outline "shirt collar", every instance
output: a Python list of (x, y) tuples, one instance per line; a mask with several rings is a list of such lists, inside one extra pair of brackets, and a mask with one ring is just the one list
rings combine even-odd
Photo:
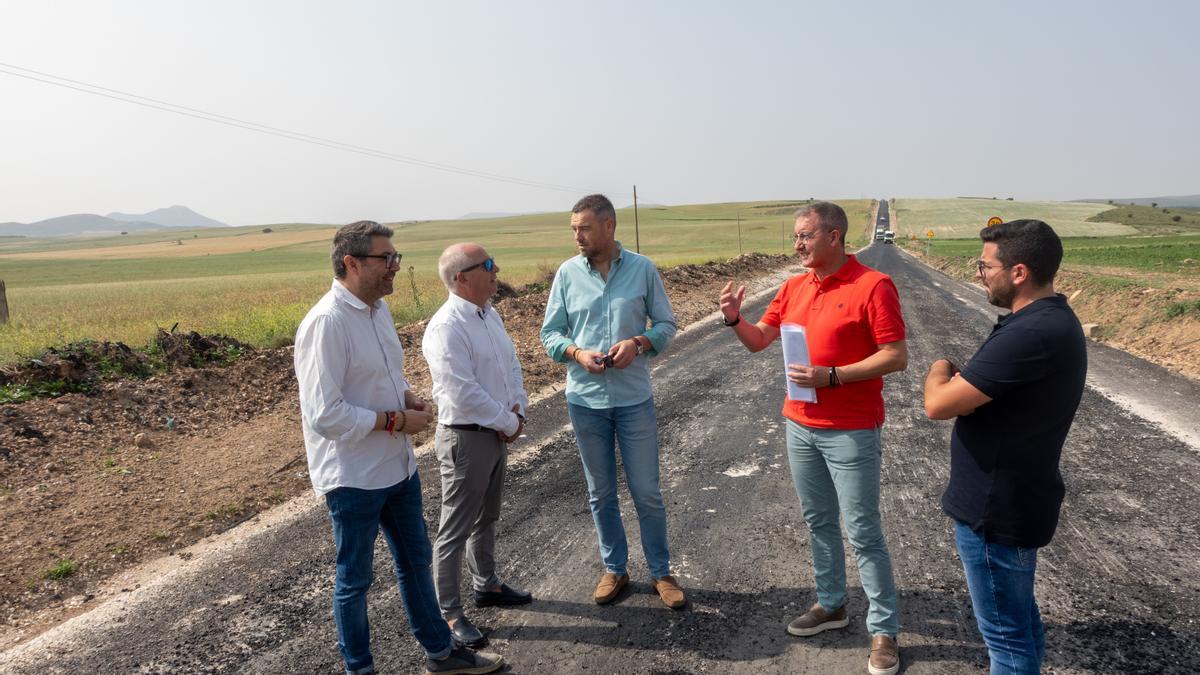
[(997, 325), (1004, 325), (1017, 316), (1029, 316), (1033, 314), (1030, 310), (1043, 303), (1050, 305), (1064, 307), (1068, 305), (1066, 296), (1060, 293), (1055, 293), (1055, 295), (1036, 300), (1023, 307), (1020, 312), (1011, 312), (997, 317)]
[(376, 302), (373, 306), (369, 306), (344, 286), (342, 282), (335, 278), (332, 283), (332, 289), (336, 298), (352, 307), (361, 311), (378, 309), (382, 300)]
[[(623, 247), (619, 241), (614, 241), (617, 248), (617, 254), (610, 263), (610, 267), (615, 267), (622, 262), (625, 252)], [(580, 253), (579, 257), (584, 268), (590, 271), (592, 267), (589, 260)]]
[(453, 308), (461, 312), (467, 313), (467, 312), (475, 314), (483, 318), (492, 307), (490, 300), (486, 303), (482, 309), (474, 303), (450, 291), (447, 301)]
[(835, 279), (842, 282), (850, 281), (854, 275), (862, 265), (857, 260), (855, 254), (847, 254), (847, 261), (834, 273), (828, 276), (823, 280), (819, 279), (814, 272), (811, 276), (811, 283), (819, 285), (829, 283)]

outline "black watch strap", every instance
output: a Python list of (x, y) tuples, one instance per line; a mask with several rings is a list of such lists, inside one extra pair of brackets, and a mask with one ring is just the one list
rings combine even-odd
[(732, 322), (728, 321), (722, 314), (722, 323), (724, 326), (731, 327), (735, 326), (741, 322), (742, 318), (739, 312), (737, 317)]

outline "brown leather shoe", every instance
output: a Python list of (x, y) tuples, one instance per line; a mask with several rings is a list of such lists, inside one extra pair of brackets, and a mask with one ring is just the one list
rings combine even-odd
[(818, 603), (812, 606), (807, 612), (794, 620), (787, 627), (787, 633), (796, 636), (811, 636), (830, 629), (845, 628), (848, 624), (848, 617), (844, 606), (832, 612), (827, 611)]
[(601, 578), (596, 587), (594, 594), (594, 599), (596, 603), (601, 605), (609, 603), (613, 601), (624, 587), (629, 580), (628, 574), (617, 575), (616, 573), (606, 572)]
[(872, 639), (868, 668), (870, 675), (893, 675), (899, 671), (898, 645), (894, 639), (886, 635), (874, 635)]
[(660, 598), (665, 605), (672, 609), (682, 609), (686, 604), (686, 597), (683, 590), (672, 575), (668, 575), (654, 580), (654, 587)]

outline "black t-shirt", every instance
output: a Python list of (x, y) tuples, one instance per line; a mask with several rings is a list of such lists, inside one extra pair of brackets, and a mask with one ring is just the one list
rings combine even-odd
[(962, 370), (961, 377), (993, 400), (955, 421), (951, 439), (951, 477), (941, 502), (946, 513), (981, 533), (986, 540), (1012, 546), (1041, 547), (1051, 542), (1065, 490), (1059, 468), (1061, 450), (1082, 396), (1087, 368), (1086, 346), (1080, 323), (1062, 295), (1035, 301), (1017, 312), (1001, 318), (988, 338)]

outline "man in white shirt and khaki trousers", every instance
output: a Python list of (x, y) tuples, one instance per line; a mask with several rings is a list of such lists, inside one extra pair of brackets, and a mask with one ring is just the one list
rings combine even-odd
[(431, 552), (422, 510), (421, 484), (409, 435), (424, 429), (433, 419), (431, 407), (412, 392), (403, 374), (404, 352), (383, 297), (391, 294), (401, 257), (391, 242), (392, 230), (372, 221), (360, 221), (340, 228), (334, 236), (331, 256), (335, 278), (330, 289), (303, 319), (296, 334), (294, 358), (310, 477), (315, 491), (324, 497), (330, 513), (336, 549), (336, 573), (332, 607), (346, 672), (355, 675), (375, 673), (367, 608), (367, 591), (372, 582), (375, 541), (381, 528), (393, 556), (395, 572), (412, 633), (427, 653), (426, 670), (431, 673), (487, 673), (503, 665), (503, 658), (458, 646), (438, 612), (431, 572)]
[(502, 582), (495, 571), (495, 526), (500, 514), (508, 444), (519, 438), (524, 426), (524, 412), (528, 402), (514, 346), (490, 300), (497, 290), (498, 266), (481, 246), (467, 242), (450, 245), (439, 258), (439, 275), (450, 293), (445, 303), (430, 320), (423, 337), (422, 350), (430, 369), (439, 422), (435, 437), (435, 450), (439, 459), (443, 493), (439, 531), (434, 548), (436, 586), (442, 613), (458, 643), (476, 648), (484, 646), (488, 638), (465, 617), (460, 589), (464, 547), (473, 583), (473, 597), (476, 607), (521, 605), (532, 601), (531, 593)]

